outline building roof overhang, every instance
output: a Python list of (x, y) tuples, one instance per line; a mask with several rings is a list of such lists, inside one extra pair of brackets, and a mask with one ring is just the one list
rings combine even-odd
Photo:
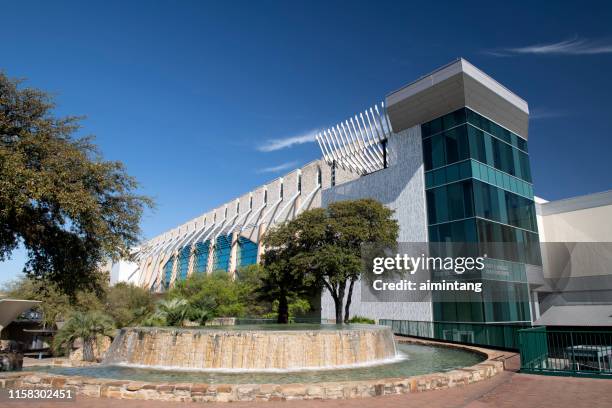
[(41, 301), (30, 300), (12, 299), (0, 299), (0, 331), (9, 324), (13, 321), (24, 312), (41, 303)]
[(521, 136), (527, 139), (529, 110), (527, 102), (464, 59), (461, 58), (387, 95), (386, 100), (387, 112), (393, 129), (395, 133), (437, 118), (465, 106), (467, 106)]
[(612, 326), (612, 305), (567, 305), (563, 306), (552, 306), (541, 315), (534, 323), (534, 325), (551, 326)]

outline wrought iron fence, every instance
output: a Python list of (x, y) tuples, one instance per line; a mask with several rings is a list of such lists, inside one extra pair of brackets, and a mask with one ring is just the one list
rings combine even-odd
[(542, 374), (552, 374), (582, 376), (591, 376), (612, 378), (612, 331), (582, 330), (563, 330), (549, 329), (545, 327), (536, 327), (519, 331), (519, 336), (521, 356), (521, 371)]

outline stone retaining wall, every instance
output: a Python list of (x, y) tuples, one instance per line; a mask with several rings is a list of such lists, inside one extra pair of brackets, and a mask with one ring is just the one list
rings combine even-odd
[[(39, 372), (22, 372), (0, 373), (0, 388), (27, 388), (31, 387), (74, 388), (78, 394), (93, 397), (131, 399), (206, 402), (299, 400), (314, 399), (343, 399), (369, 397), (382, 395), (401, 394), (462, 386), (481, 381), (491, 377), (503, 371), (503, 362), (497, 360), (503, 353), (481, 348), (466, 346), (458, 347), (484, 355), (487, 359), (479, 364), (442, 373), (435, 373), (403, 378), (388, 378), (362, 381), (330, 382), (307, 384), (211, 384), (189, 383), (154, 383), (57, 375)], [(459, 346), (437, 342), (401, 337), (398, 341), (429, 345), (455, 347)]]

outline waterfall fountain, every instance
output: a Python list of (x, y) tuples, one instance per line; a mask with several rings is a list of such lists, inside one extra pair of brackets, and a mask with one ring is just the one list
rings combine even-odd
[(379, 364), (397, 360), (396, 351), (393, 335), (389, 327), (366, 325), (337, 326), (333, 325), (268, 325), (256, 327), (250, 326), (187, 328), (124, 328), (114, 340), (104, 364), (179, 370), (260, 371), (282, 371), (337, 369)]

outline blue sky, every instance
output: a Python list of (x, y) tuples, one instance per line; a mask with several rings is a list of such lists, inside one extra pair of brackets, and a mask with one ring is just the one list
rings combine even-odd
[[(87, 115), (81, 134), (94, 134), (106, 159), (121, 160), (142, 185), (142, 192), (156, 198), (157, 210), (146, 214), (141, 225), (146, 239), (200, 214), (296, 167), (321, 156), (311, 134), (384, 99), (385, 95), (461, 55), (528, 101), (532, 114), (529, 141), (535, 193), (549, 200), (612, 189), (612, 28), (612, 4), (601, 2), (548, 5), (530, 1), (499, 5), (456, 2), (333, 2), (75, 1), (26, 1), (2, 1), (2, 40), (0, 44), (0, 68), (10, 76), (28, 78), (27, 84), (56, 94), (59, 115)], [(0, 263), (0, 282), (14, 278), (22, 268), (25, 254), (18, 251), (10, 262)]]

